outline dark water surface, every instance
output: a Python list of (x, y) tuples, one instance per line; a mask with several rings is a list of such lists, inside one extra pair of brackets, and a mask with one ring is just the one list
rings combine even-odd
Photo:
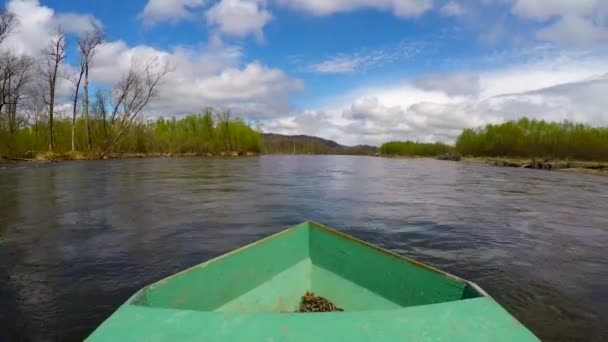
[(69, 162), (56, 165), (0, 164), (0, 340), (81, 340), (91, 332), (136, 290), (161, 278), (310, 218), (478, 283), (543, 340), (551, 341), (608, 341), (608, 177), (491, 167), (480, 165), (422, 160), (400, 160), (362, 157), (266, 156), (257, 158), (229, 159), (159, 159)]

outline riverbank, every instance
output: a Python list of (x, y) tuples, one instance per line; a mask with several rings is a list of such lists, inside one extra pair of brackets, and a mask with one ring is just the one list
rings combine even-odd
[(164, 158), (193, 157), (231, 157), (256, 156), (260, 154), (249, 152), (222, 152), (217, 154), (207, 153), (94, 153), (77, 152), (57, 153), (38, 153), (27, 158), (23, 157), (12, 157), (0, 156), (0, 163), (21, 162), (34, 162), (47, 163), (67, 161), (98, 160), (121, 159)]
[(523, 168), (567, 172), (573, 172), (608, 176), (608, 163), (595, 161), (582, 161), (560, 160), (527, 159), (507, 158), (492, 158), (466, 157), (462, 161), (473, 163), (481, 163), (494, 166), (503, 167)]
[(500, 167), (522, 168), (551, 171), (570, 172), (590, 174), (597, 175), (608, 176), (608, 162), (590, 161), (557, 160), (535, 159), (510, 158), (502, 157), (464, 157), (456, 158), (456, 155), (443, 155), (435, 157), (425, 156), (409, 156), (387, 155), (382, 155), (379, 157), (395, 159), (432, 159), (459, 162), (483, 164)]

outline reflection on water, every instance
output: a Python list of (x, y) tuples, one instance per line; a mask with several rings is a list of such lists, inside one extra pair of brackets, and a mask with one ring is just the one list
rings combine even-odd
[(427, 160), (399, 160), (363, 157), (266, 156), (258, 158), (223, 159), (156, 159), (77, 162), (54, 165), (13, 164), (0, 170), (0, 339), (79, 340), (85, 337), (136, 290), (154, 281), (304, 220), (311, 219), (343, 230), (355, 236), (477, 282), (543, 340), (608, 340), (608, 253), (603, 252), (608, 243), (608, 178)]

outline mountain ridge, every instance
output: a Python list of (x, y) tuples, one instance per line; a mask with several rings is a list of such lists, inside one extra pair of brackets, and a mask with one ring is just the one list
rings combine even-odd
[(264, 146), (264, 152), (271, 154), (282, 154), (286, 153), (305, 154), (352, 154), (373, 155), (378, 152), (378, 147), (369, 145), (362, 145), (350, 146), (344, 145), (332, 140), (309, 135), (288, 135), (273, 133), (261, 133)]

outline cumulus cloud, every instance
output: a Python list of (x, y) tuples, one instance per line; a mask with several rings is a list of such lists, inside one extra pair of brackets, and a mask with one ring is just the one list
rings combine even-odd
[(98, 49), (92, 68), (92, 79), (97, 82), (111, 84), (117, 81), (128, 69), (133, 60), (145, 61), (153, 58), (162, 63), (166, 63), (174, 67), (174, 71), (168, 74), (159, 87), (159, 97), (149, 106), (148, 115), (170, 115), (188, 113), (210, 106), (232, 109), (238, 114), (257, 119), (273, 117), (291, 111), (288, 99), (290, 94), (303, 89), (304, 85), (302, 81), (292, 78), (281, 70), (268, 67), (257, 61), (241, 65), (242, 54), (238, 48), (225, 45), (218, 39), (197, 48), (186, 48), (180, 47), (167, 51), (145, 46), (137, 46), (131, 47), (121, 41), (103, 43)]
[(217, 1), (197, 0), (149, 0), (139, 16), (147, 26), (151, 26), (163, 22), (177, 22), (183, 20), (190, 20), (198, 18), (206, 20), (207, 24), (218, 32), (226, 35), (242, 38), (252, 34), (259, 40), (263, 40), (263, 28), (272, 18), (271, 13), (267, 10), (267, 0), (221, 0)]
[(595, 44), (608, 42), (608, 2), (601, 0), (579, 0), (575, 1), (563, 0), (518, 0), (513, 5), (512, 12), (519, 17), (536, 21), (545, 24), (536, 34), (539, 39), (556, 43), (566, 46), (591, 46)]
[(72, 13), (59, 13), (56, 17), (54, 24), (67, 32), (78, 34), (81, 34), (85, 32), (89, 32), (97, 28), (103, 27), (102, 23), (98, 19), (91, 15), (87, 15)]
[(303, 89), (303, 82), (291, 78), (281, 70), (267, 67), (258, 62), (253, 62), (242, 68), (232, 68), (224, 70), (219, 74), (207, 77), (192, 78), (186, 83), (173, 77), (163, 84), (160, 91), (161, 95), (153, 108), (161, 112), (178, 113), (190, 112), (194, 108), (201, 108), (205, 106), (213, 106), (221, 108), (228, 108), (234, 110), (237, 114), (246, 116), (251, 119), (265, 119), (275, 117), (292, 110), (287, 97), (293, 92)]
[(144, 22), (147, 25), (154, 25), (164, 21), (175, 22), (192, 17), (192, 10), (202, 7), (206, 4), (206, 0), (148, 0), (143, 10), (139, 16)]
[[(391, 140), (406, 140), (454, 142), (462, 129), (482, 126), (488, 123), (497, 123), (525, 116), (549, 120), (570, 120), (597, 125), (608, 125), (608, 117), (605, 113), (608, 103), (608, 98), (602, 95), (608, 91), (608, 60), (600, 57), (571, 57), (559, 54), (550, 58), (472, 74), (455, 76), (451, 74), (431, 76), (432, 82), (424, 77), (396, 87), (360, 91), (346, 103), (341, 101), (325, 108), (309, 111), (303, 118), (297, 115), (270, 121), (267, 127), (274, 128), (278, 132), (290, 134), (305, 132), (336, 140), (344, 144), (379, 144)], [(314, 119), (322, 123), (301, 129), (302, 123), (312, 119), (309, 112), (322, 112), (324, 116)], [(464, 84), (476, 84), (470, 88), (460, 88)], [(420, 87), (421, 79), (425, 85)]]
[(431, 9), (433, 4), (432, 0), (277, 0), (282, 4), (289, 7), (306, 11), (315, 15), (328, 15), (352, 11), (365, 8), (389, 11), (400, 17), (416, 17)]
[(258, 40), (263, 40), (263, 27), (271, 20), (272, 16), (266, 8), (266, 0), (222, 0), (207, 10), (205, 15), (209, 24), (217, 29), (224, 34), (239, 37), (244, 37), (254, 33)]
[(52, 38), (59, 29), (71, 34), (80, 34), (89, 30), (96, 25), (101, 27), (101, 23), (97, 19), (90, 15), (73, 13), (57, 13), (51, 8), (41, 5), (38, 0), (11, 0), (6, 5), (6, 10), (14, 14), (20, 23), (11, 35), (9, 35), (3, 44), (3, 49), (9, 49), (19, 54), (35, 55), (39, 53), (42, 49), (46, 48)]

